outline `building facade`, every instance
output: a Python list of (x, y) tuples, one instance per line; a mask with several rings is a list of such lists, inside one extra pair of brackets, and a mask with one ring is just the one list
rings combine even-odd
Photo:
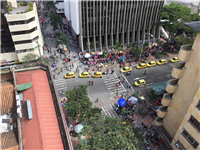
[(175, 150), (182, 149), (180, 150), (200, 149), (200, 115), (200, 71), (200, 27), (200, 21), (196, 22), (186, 23), (186, 25), (196, 29), (198, 33), (192, 47), (190, 45), (182, 46), (178, 55), (178, 58), (182, 61), (176, 65), (173, 69), (171, 75), (175, 78), (169, 81), (166, 90), (168, 93), (164, 94), (162, 101), (162, 105), (159, 109), (157, 115), (159, 116), (155, 119), (154, 124), (160, 134), (166, 136), (166, 143), (170, 143), (172, 148)]
[[(7, 51), (4, 51), (1, 55), (1, 62), (6, 62), (17, 61), (22, 62), (25, 55), (29, 53), (33, 53), (38, 55), (39, 56), (43, 55), (43, 49), (42, 51), (43, 43), (43, 38), (41, 32), (37, 10), (35, 3), (30, 3), (26, 6), (19, 6), (15, 8), (8, 13), (4, 14), (10, 32), (14, 47), (11, 52)], [(33, 9), (30, 11), (26, 12), (26, 10), (30, 8), (30, 5), (33, 5)], [(8, 4), (12, 6), (12, 3)]]
[[(117, 1), (113, 0), (111, 1), (107, 0), (103, 1), (87, 1), (77, 0), (73, 1), (67, 0), (69, 1), (65, 1), (65, 15), (71, 26), (77, 39), (79, 39), (79, 45), (82, 50), (96, 51), (99, 50), (111, 48), (117, 40), (122, 43), (129, 44), (136, 41), (139, 45), (142, 41), (145, 33), (149, 33), (155, 36), (151, 40), (152, 42), (160, 37), (159, 32), (159, 27), (155, 26), (154, 23), (159, 22), (160, 18), (157, 11), (161, 10), (164, 4), (164, 0), (160, 1), (148, 1), (142, 0), (132, 1), (128, 0), (122, 1)], [(150, 36), (146, 36), (146, 39), (149, 43), (150, 39)]]

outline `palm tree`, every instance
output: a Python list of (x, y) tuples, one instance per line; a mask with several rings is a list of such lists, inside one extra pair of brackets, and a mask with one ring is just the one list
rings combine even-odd
[(52, 1), (49, 1), (45, 4), (47, 5), (47, 9), (50, 10), (52, 7), (53, 10), (57, 10), (58, 8), (54, 5), (58, 4), (57, 0), (56, 2)]
[(50, 17), (50, 22), (54, 29), (54, 30), (59, 28), (59, 25), (61, 29), (62, 28), (63, 22), (62, 18), (58, 15), (56, 13), (52, 13)]
[(130, 44), (129, 43), (128, 48), (132, 47), (131, 48), (136, 46), (137, 42), (134, 42)]
[(111, 48), (115, 48), (114, 49), (119, 51), (123, 50), (123, 45), (125, 44), (121, 43), (120, 45), (119, 41), (116, 41), (116, 45)]
[(68, 49), (69, 46), (67, 45), (69, 45), (70, 41), (69, 42), (69, 37), (67, 34), (66, 36), (64, 32), (62, 32), (60, 36), (60, 37), (57, 38), (57, 45), (60, 44), (63, 46), (63, 51), (64, 49), (64, 45), (66, 45)]

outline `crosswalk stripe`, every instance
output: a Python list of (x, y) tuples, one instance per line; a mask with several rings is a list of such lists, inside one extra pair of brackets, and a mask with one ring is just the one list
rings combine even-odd
[(102, 108), (102, 109), (105, 114), (106, 116), (107, 114), (103, 107)]
[(63, 84), (56, 84), (56, 86), (62, 85), (60, 86), (66, 86), (66, 83), (61, 83)]
[(68, 89), (64, 87), (62, 88), (57, 88), (58, 91), (61, 90), (67, 89), (66, 90)]
[[(108, 110), (107, 112), (109, 117), (111, 117), (111, 116)], [(106, 110), (107, 110), (106, 106), (105, 109)]]

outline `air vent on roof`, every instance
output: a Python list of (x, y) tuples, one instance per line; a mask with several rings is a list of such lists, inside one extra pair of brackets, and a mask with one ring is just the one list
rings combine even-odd
[(32, 119), (33, 117), (32, 113), (32, 109), (30, 100), (28, 100), (26, 101), (27, 105), (28, 117), (28, 119)]

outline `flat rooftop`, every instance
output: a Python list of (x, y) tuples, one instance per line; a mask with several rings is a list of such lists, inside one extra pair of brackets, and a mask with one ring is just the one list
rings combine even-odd
[(10, 14), (17, 14), (18, 11), (21, 15), (21, 12), (23, 12), (29, 8), (29, 5), (25, 6), (20, 6), (12, 9), (14, 10), (10, 11)]

